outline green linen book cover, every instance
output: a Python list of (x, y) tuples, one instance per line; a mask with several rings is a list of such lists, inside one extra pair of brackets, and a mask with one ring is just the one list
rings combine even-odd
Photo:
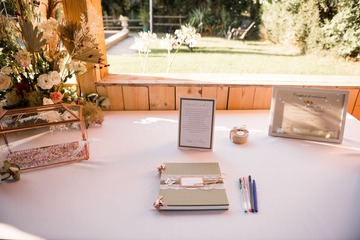
[(209, 163), (163, 163), (164, 167), (161, 172), (160, 187), (160, 191), (159, 196), (161, 196), (162, 203), (158, 210), (165, 210), (227, 210), (229, 206), (220, 168), (219, 163), (215, 162)]

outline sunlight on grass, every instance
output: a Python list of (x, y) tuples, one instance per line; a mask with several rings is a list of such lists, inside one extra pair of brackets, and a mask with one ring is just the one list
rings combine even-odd
[[(228, 73), (251, 74), (296, 74), (319, 75), (339, 75), (360, 76), (360, 62), (345, 62), (344, 60), (312, 55), (300, 55), (295, 48), (275, 45), (268, 42), (258, 41), (246, 41), (245, 43), (241, 41), (229, 40), (223, 38), (203, 37), (200, 40), (196, 48), (191, 53), (186, 46), (181, 47), (170, 70), (170, 73)], [(108, 54), (107, 57), (110, 64), (109, 73), (142, 73), (140, 59), (135, 50), (133, 54), (124, 54), (120, 55)], [(167, 57), (166, 50), (160, 48), (160, 42), (161, 36), (157, 36), (159, 37), (147, 59), (148, 63), (148, 73), (166, 73), (167, 64)]]

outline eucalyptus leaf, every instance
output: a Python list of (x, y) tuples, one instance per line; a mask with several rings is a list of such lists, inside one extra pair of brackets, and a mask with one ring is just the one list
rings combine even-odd
[(15, 174), (16, 173), (20, 170), (20, 168), (15, 166), (12, 166), (8, 169)]
[(3, 171), (6, 171), (4, 172), (8, 171), (11, 166), (11, 165), (8, 161), (4, 161), (3, 164)]
[(10, 173), (6, 172), (2, 173), (1, 174), (1, 181), (4, 181), (8, 179), (11, 175)]
[(20, 171), (18, 171), (18, 173), (17, 171), (15, 175), (13, 175), (14, 182), (15, 181), (19, 181), (20, 179)]
[(11, 163), (6, 160), (6, 161), (3, 162), (3, 166), (1, 170), (1, 181), (4, 181), (8, 179), (12, 176), (14, 181), (16, 181), (20, 180), (20, 168), (17, 164)]

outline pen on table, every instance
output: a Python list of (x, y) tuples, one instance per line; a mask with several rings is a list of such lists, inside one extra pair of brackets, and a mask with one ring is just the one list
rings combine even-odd
[(254, 199), (253, 190), (251, 178), (251, 175), (249, 175), (248, 180), (249, 189), (250, 199), (251, 208), (251, 212), (254, 212)]
[(249, 213), (251, 210), (250, 197), (248, 187), (247, 179), (244, 176), (243, 178), (243, 187), (245, 191), (247, 206)]
[(254, 207), (254, 212), (258, 212), (258, 207), (257, 198), (257, 194), (256, 183), (254, 179), (253, 181), (253, 191)]
[(240, 188), (242, 194), (243, 200), (243, 204), (244, 212), (247, 213), (247, 208), (245, 196), (243, 187), (242, 186), (242, 182), (241, 178), (239, 178)]

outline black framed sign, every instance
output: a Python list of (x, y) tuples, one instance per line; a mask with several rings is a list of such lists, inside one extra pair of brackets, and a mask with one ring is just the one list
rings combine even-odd
[(180, 100), (179, 123), (178, 146), (180, 148), (189, 148), (203, 150), (212, 150), (213, 143), (214, 121), (215, 110), (216, 108), (215, 99), (203, 98), (189, 98), (181, 97)]
[(306, 88), (286, 87), (274, 86), (271, 106), (271, 114), (269, 130), (269, 135), (275, 136), (304, 139), (319, 141), (338, 143), (342, 142), (345, 124), (347, 109), (349, 91), (322, 89)]

